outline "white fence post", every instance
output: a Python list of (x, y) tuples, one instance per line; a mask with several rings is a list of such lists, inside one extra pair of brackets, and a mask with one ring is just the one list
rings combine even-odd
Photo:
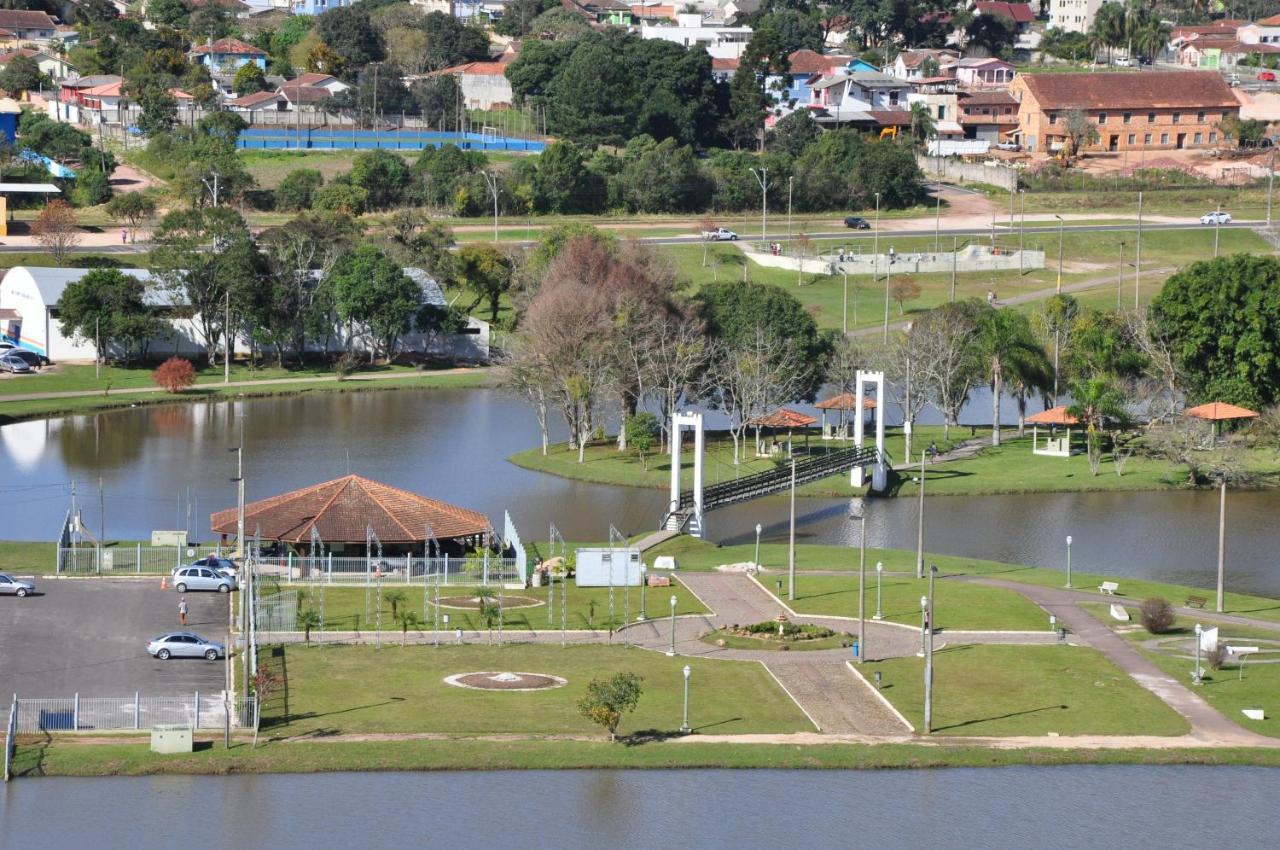
[(447, 587), (448, 583), (449, 563), (449, 557), (446, 552), (444, 558), (444, 569), (443, 582)]
[(141, 560), (142, 562), (141, 549), (141, 542), (137, 542), (135, 545), (136, 573), (141, 574)]
[(78, 692), (74, 695), (73, 708), (73, 731), (78, 731), (79, 727), (79, 711), (80, 701)]
[(134, 708), (134, 727), (135, 731), (140, 729), (140, 692), (135, 691)]
[(200, 692), (197, 690), (194, 697), (193, 716), (193, 730), (199, 730), (200, 706)]
[(332, 584), (332, 575), (333, 557), (333, 553), (329, 551), (327, 558), (328, 563), (327, 566), (327, 579), (328, 583)]
[(406, 554), (405, 583), (406, 585), (410, 584), (410, 578), (412, 570), (412, 555)]

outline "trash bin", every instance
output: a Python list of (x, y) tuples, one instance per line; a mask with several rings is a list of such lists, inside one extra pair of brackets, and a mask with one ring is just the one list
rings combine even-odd
[(152, 752), (164, 754), (181, 753), (191, 753), (193, 749), (193, 733), (191, 725), (177, 724), (160, 724), (152, 727), (150, 748)]
[(860, 657), (860, 646), (858, 641), (854, 640), (851, 645), (852, 654), (855, 659)]

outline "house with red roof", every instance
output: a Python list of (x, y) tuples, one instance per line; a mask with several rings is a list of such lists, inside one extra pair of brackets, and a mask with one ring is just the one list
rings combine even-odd
[(14, 59), (20, 56), (34, 60), (40, 71), (56, 81), (68, 76), (75, 71), (74, 67), (63, 58), (50, 51), (40, 50), (29, 48), (17, 48), (7, 50), (0, 54), (0, 70), (4, 69)]
[(235, 38), (225, 38), (199, 45), (192, 49), (189, 54), (192, 59), (208, 67), (212, 73), (233, 74), (242, 66), (252, 62), (265, 71), (267, 56), (266, 52), (252, 45)]
[(39, 11), (0, 9), (0, 29), (11, 32), (18, 41), (42, 44), (47, 43), (57, 38), (57, 24), (45, 11)]

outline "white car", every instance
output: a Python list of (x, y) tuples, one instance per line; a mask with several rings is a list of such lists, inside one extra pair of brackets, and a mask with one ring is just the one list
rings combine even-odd
[(707, 231), (703, 231), (702, 236), (704, 240), (711, 241), (735, 241), (739, 238), (735, 232), (726, 228), (721, 227)]
[(1203, 215), (1200, 219), (1201, 225), (1215, 225), (1228, 224), (1232, 223), (1232, 218), (1230, 214), (1225, 212), (1214, 211)]

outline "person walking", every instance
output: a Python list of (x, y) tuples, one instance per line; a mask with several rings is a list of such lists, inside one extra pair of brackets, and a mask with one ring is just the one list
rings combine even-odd
[(187, 625), (188, 606), (185, 600), (185, 597), (180, 597), (178, 608), (178, 614), (180, 625), (184, 626)]

